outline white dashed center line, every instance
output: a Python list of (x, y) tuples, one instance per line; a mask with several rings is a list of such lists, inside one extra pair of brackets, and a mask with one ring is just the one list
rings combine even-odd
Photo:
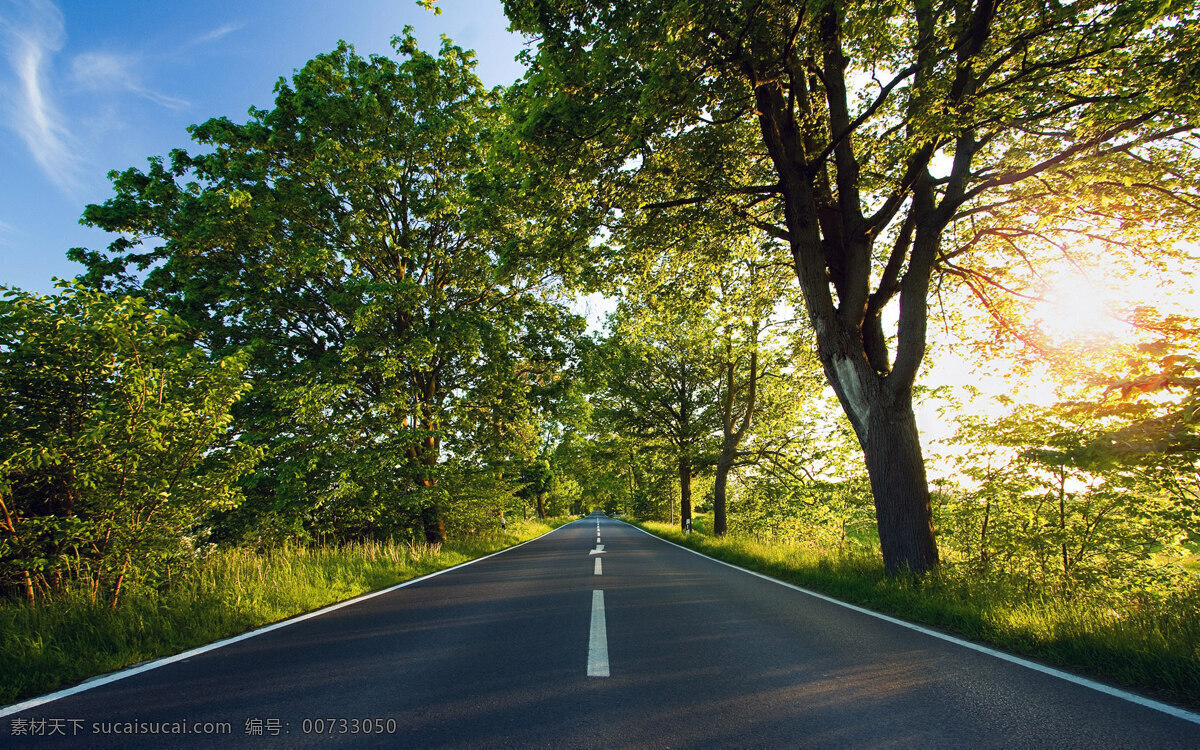
[(596, 556), (594, 563), (594, 576), (602, 576), (602, 558)]
[(609, 677), (610, 673), (608, 651), (604, 599), (604, 591), (594, 589), (593, 594), (588, 652), (587, 677)]

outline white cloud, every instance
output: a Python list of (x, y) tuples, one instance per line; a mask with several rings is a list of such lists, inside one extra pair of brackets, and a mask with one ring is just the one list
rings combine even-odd
[(0, 219), (0, 248), (17, 248), (16, 241), (19, 234), (18, 230), (12, 225)]
[(0, 42), (13, 74), (14, 90), (5, 92), (11, 105), (8, 115), (9, 124), (25, 143), (35, 161), (50, 180), (71, 197), (75, 197), (79, 190), (80, 160), (76, 152), (77, 146), (48, 90), (47, 81), (51, 58), (61, 49), (65, 39), (63, 16), (57, 6), (47, 0), (0, 0)]
[(71, 70), (71, 79), (82, 90), (101, 93), (129, 92), (165, 108), (176, 110), (186, 109), (189, 105), (186, 100), (160, 94), (144, 86), (135, 71), (136, 61), (134, 57), (97, 52), (90, 52), (77, 55), (72, 59)]
[(238, 31), (244, 27), (245, 23), (228, 23), (203, 34), (191, 40), (188, 44), (191, 46), (204, 44), (215, 41), (231, 33)]

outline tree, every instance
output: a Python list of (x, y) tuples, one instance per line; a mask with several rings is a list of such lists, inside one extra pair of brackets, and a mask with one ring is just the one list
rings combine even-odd
[(176, 317), (151, 308), (139, 298), (111, 296), (64, 284), (59, 294), (47, 297), (8, 289), (0, 303), (0, 571), (5, 585), (19, 585), (30, 600), (82, 578), (94, 598), (105, 597), (113, 607), (129, 582), (166, 573), (164, 567), (187, 553), (190, 539), (202, 538), (208, 514), (241, 502), (235, 481), (254, 465), (255, 451), (235, 441), (229, 429), (231, 407), (245, 391), (243, 356), (211, 360), (189, 338), (195, 334)]
[(695, 471), (711, 461), (712, 437), (716, 427), (716, 361), (711, 330), (696, 313), (705, 310), (661, 308), (633, 309), (627, 301), (610, 322), (612, 334), (599, 351), (607, 376), (607, 403), (600, 416), (618, 429), (670, 455), (677, 471), (680, 494), (680, 523), (685, 527), (692, 517), (692, 488)]
[(1021, 577), (1055, 588), (1068, 597), (1083, 590), (1152, 589), (1154, 582), (1182, 573), (1177, 566), (1183, 541), (1195, 523), (1197, 508), (1194, 494), (1176, 492), (1178, 473), (1167, 469), (1160, 461), (1132, 460), (1113, 449), (1114, 416), (1131, 410), (1116, 403), (1063, 402), (1049, 407), (1011, 405), (1011, 412), (998, 418), (960, 418), (962, 450), (956, 456), (956, 473), (969, 480), (969, 487), (953, 493), (942, 509), (959, 555), (977, 575)]
[[(696, 184), (693, 194), (663, 197), (658, 206), (690, 202), (714, 204), (788, 243), (824, 371), (858, 437), (870, 478), (886, 569), (924, 571), (939, 564), (923, 457), (913, 411), (913, 387), (925, 356), (928, 297), (936, 269), (956, 248), (944, 246), (948, 227), (992, 206), (1022, 202), (1021, 188), (1044, 180), (1073, 185), (1114, 166), (1187, 161), (1189, 147), (1172, 139), (1191, 132), (1197, 102), (1187, 83), (1198, 71), (1196, 11), (1190, 3), (1021, 0), (1003, 4), (988, 0), (917, 0), (881, 3), (831, 0), (663, 3), (635, 0), (610, 3), (507, 0), (505, 6), (514, 28), (539, 36), (537, 55), (526, 81), (526, 129), (542, 138), (538, 158), (569, 164), (568, 175), (603, 186), (651, 162), (641, 156), (705, 135), (751, 123), (759, 132), (758, 148), (729, 154), (732, 161), (709, 166), (724, 176)], [(597, 187), (597, 196), (562, 207), (603, 219), (603, 211), (639, 209), (614, 203)], [(1156, 187), (1108, 185), (1107, 194), (1150, 195)], [(894, 336), (885, 333), (885, 311), (896, 304)]]
[(792, 471), (792, 445), (810, 441), (798, 412), (810, 406), (815, 395), (809, 373), (815, 362), (802, 340), (807, 334), (792, 316), (800, 304), (788, 277), (780, 275), (776, 259), (781, 248), (773, 243), (763, 243), (756, 252), (727, 264), (716, 273), (717, 299), (713, 311), (720, 322), (718, 406), (720, 427), (720, 447), (716, 462), (713, 501), (713, 534), (724, 535), (728, 526), (728, 489), (730, 475), (735, 469), (753, 467), (758, 471)]
[[(134, 286), (209, 333), (217, 352), (246, 348), (254, 353), (255, 390), (241, 416), (245, 430), (272, 448), (273, 462), (255, 477), (253, 512), (266, 516), (279, 510), (313, 525), (345, 534), (406, 532), (414, 524), (431, 544), (446, 538), (445, 491), (438, 478), (446, 460), (497, 466), (493, 453), (511, 449), (530, 421), (531, 390), (566, 349), (560, 341), (582, 325), (555, 302), (546, 277), (520, 251), (521, 222), (507, 210), (505, 171), (491, 156), (503, 123), (496, 96), (483, 88), (473, 72), (474, 57), (445, 40), (437, 56), (420, 51), (410, 35), (392, 40), (403, 60), (359, 56), (344, 42), (277, 85), (274, 108), (254, 111), (245, 125), (218, 118), (190, 129), (200, 152), (172, 151), (168, 160), (151, 158), (149, 170), (113, 173), (116, 197), (85, 212), (87, 223), (122, 234), (106, 254), (74, 251), (90, 268), (85, 278), (97, 286)], [(142, 245), (147, 237), (161, 238), (161, 245)]]
[[(714, 409), (719, 426), (713, 493), (713, 533), (726, 533), (729, 480), (734, 469), (763, 464), (784, 454), (778, 449), (792, 438), (781, 432), (770, 436), (753, 428), (763, 406), (788, 412), (794, 405), (775, 397), (760, 399), (761, 385), (770, 385), (773, 397), (789, 391), (788, 396), (801, 397), (796, 385), (811, 358), (802, 353), (794, 363), (787, 362), (796, 347), (795, 312), (800, 304), (784, 244), (756, 227), (735, 220), (709, 205), (684, 200), (658, 203), (655, 211), (625, 211), (609, 223), (601, 251), (590, 258), (596, 288), (627, 301), (629, 332), (681, 323), (695, 329), (679, 340), (697, 344), (706, 339), (714, 365)], [(746, 145), (745, 132), (714, 133), (641, 156), (643, 168), (623, 175), (617, 186), (620, 205), (645, 205), (663, 195), (689, 191), (719, 179), (695, 154), (703, 152), (719, 163), (723, 153), (735, 153)], [(662, 311), (670, 309), (677, 318), (663, 317)], [(781, 414), (771, 414), (767, 421), (776, 422)]]
[(525, 501), (533, 499), (535, 506), (537, 517), (544, 520), (547, 516), (546, 503), (547, 495), (552, 491), (556, 478), (549, 461), (542, 457), (523, 467), (520, 473), (520, 480), (523, 488), (517, 493)]
[(572, 502), (572, 513), (600, 507), (611, 514), (625, 513), (639, 518), (670, 521), (674, 520), (671, 489), (662, 478), (669, 475), (673, 487), (675, 472), (673, 466), (661, 467), (663, 456), (653, 452), (642, 440), (623, 432), (620, 426), (611, 422), (602, 409), (598, 409), (588, 424), (582, 425), (579, 432), (566, 435), (555, 447), (551, 459), (552, 466), (559, 479), (552, 493)]

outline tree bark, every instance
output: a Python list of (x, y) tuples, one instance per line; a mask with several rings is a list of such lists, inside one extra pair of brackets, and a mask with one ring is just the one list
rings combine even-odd
[(442, 544), (445, 540), (445, 528), (441, 505), (436, 496), (437, 479), (435, 471), (440, 451), (440, 445), (435, 437), (430, 436), (422, 440), (420, 461), (421, 467), (418, 482), (427, 496), (420, 513), (424, 534), (428, 544)]
[[(736, 369), (731, 344), (726, 344), (725, 391), (722, 415), (723, 438), (721, 452), (718, 458), (714, 488), (714, 506), (713, 535), (721, 536), (727, 533), (727, 498), (728, 476), (738, 457), (739, 447), (752, 421), (756, 407), (757, 385), (759, 375), (757, 349), (752, 350), (749, 359), (748, 378), (743, 389), (746, 394), (744, 407), (739, 424), (735, 426), (735, 414), (734, 405), (737, 390)], [(755, 332), (754, 337), (756, 346), (759, 321), (753, 322)]]
[(990, 519), (991, 501), (991, 495), (990, 490), (985, 498), (984, 514), (981, 527), (980, 538), (980, 558), (981, 570), (985, 575), (989, 572), (990, 560), (987, 546), (988, 542), (988, 528)]
[[(445, 528), (441, 510), (440, 503), (435, 501), (425, 505), (421, 512), (421, 518), (427, 543), (433, 545), (439, 545), (445, 542)], [(426, 485), (431, 487), (434, 485)]]
[(728, 476), (732, 468), (737, 448), (736, 444), (729, 448), (727, 440), (718, 459), (714, 485), (713, 533), (717, 536), (721, 536), (727, 533), (727, 492)]
[(427, 497), (420, 513), (424, 534), (428, 545), (438, 545), (444, 543), (446, 536), (442, 509), (434, 490), (437, 485), (437, 475), (436, 471), (440, 458), (440, 439), (437, 434), (434, 416), (440, 406), (438, 402), (438, 381), (436, 371), (418, 380), (421, 415), (421, 426), (425, 433), (418, 446), (416, 458), (419, 464), (419, 485), (425, 490)]
[(131, 560), (131, 556), (127, 553), (120, 572), (116, 577), (109, 605), (110, 611), (115, 611), (117, 607), (118, 602), (128, 570)]
[(681, 494), (680, 511), (681, 531), (686, 531), (687, 523), (692, 519), (692, 469), (690, 458), (686, 454), (680, 456), (679, 463), (680, 489)]
[(878, 400), (870, 410), (867, 433), (862, 441), (875, 507), (882, 554), (887, 572), (893, 574), (909, 571), (920, 574), (936, 567), (940, 562), (933, 528), (930, 498), (918, 431), (910, 400), (902, 399), (904, 403), (890, 404)]

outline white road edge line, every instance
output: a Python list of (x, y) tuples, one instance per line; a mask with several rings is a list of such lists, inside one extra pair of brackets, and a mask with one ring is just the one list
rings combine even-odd
[(594, 567), (594, 576), (602, 576), (602, 558), (596, 556)]
[(1200, 725), (1200, 714), (1142, 696), (986, 646), (858, 606), (709, 556), (660, 537), (631, 524), (626, 524), (652, 538), (722, 565), (842, 607), (960, 646), (1120, 699), (1155, 710)]
[(604, 598), (603, 590), (593, 590), (588, 650), (587, 677), (609, 677), (610, 673), (607, 640)]
[(78, 685), (18, 703), (0, 707), (0, 718), (12, 715), (161, 667), (181, 661), (291, 625), (326, 614), (351, 605), (404, 588), (491, 558), (529, 544), (572, 524), (565, 524), (542, 535), (483, 557), (472, 560), (382, 589), (340, 602), (225, 639), (208, 644), (177, 654), (153, 660), (119, 671), (91, 678)]

